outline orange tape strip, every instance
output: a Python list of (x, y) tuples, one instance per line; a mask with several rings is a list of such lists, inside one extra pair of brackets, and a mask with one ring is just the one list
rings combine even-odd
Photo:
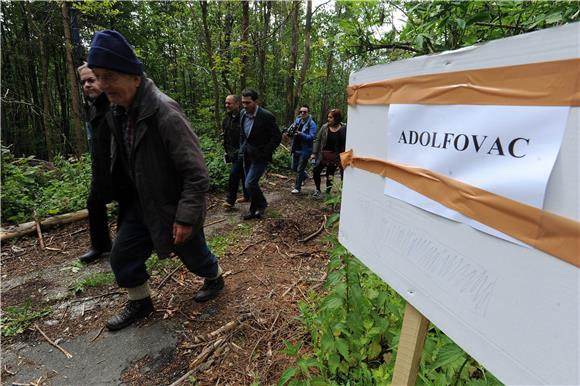
[(343, 168), (350, 166), (365, 170), (394, 180), (419, 193), (438, 202), (447, 207), (536, 248), (576, 266), (580, 268), (580, 223), (574, 220), (563, 217), (481, 189), (476, 187), (428, 170), (373, 158), (354, 156), (352, 149), (340, 154)]
[(501, 67), (422, 75), (348, 86), (347, 91), (349, 105), (364, 104), (466, 104), (489, 105), (546, 106), (580, 106), (580, 59), (574, 59)]

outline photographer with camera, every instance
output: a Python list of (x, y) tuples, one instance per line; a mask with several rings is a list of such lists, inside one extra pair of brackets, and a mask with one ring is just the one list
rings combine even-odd
[(292, 156), (292, 170), (297, 173), (294, 188), (290, 193), (295, 194), (300, 193), (303, 181), (308, 177), (305, 171), (309, 158), (312, 152), (313, 145), (313, 141), (316, 136), (317, 126), (312, 117), (309, 113), (309, 109), (308, 105), (302, 104), (299, 110), (299, 115), (291, 126), (286, 130), (285, 134), (292, 139), (292, 146), (291, 150)]

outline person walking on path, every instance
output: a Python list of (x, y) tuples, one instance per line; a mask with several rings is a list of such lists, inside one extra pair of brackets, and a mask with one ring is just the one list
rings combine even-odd
[(110, 131), (104, 118), (109, 109), (109, 100), (100, 88), (92, 70), (85, 63), (77, 69), (81, 83), (85, 101), (85, 115), (91, 160), (91, 183), (87, 203), (88, 216), (91, 247), (86, 253), (79, 257), (80, 261), (87, 264), (95, 261), (109, 253), (112, 246), (108, 223), (107, 204), (112, 201), (112, 185), (110, 173)]
[(87, 62), (113, 106), (106, 117), (113, 134), (113, 143), (111, 156), (113, 181), (119, 203), (119, 215), (117, 236), (110, 255), (110, 262), (117, 284), (128, 291), (128, 301), (124, 309), (107, 321), (106, 326), (109, 330), (119, 330), (148, 315), (154, 310), (148, 284), (149, 276), (145, 264), (154, 249), (161, 260), (176, 254), (189, 271), (204, 278), (204, 283), (193, 299), (200, 302), (215, 298), (224, 286), (222, 271), (216, 257), (207, 246), (203, 228), (206, 211), (206, 195), (209, 188), (208, 172), (197, 138), (179, 105), (156, 87), (153, 81), (144, 76), (142, 62), (138, 60), (131, 46), (119, 31), (105, 30), (94, 33)]
[[(225, 100), (225, 105), (226, 113), (222, 123), (223, 133), (223, 141), (225, 153), (225, 162), (231, 164), (228, 182), (228, 191), (226, 199), (222, 206), (227, 209), (233, 209), (236, 203), (249, 202), (249, 194), (246, 189), (244, 183), (245, 179), (245, 175), (243, 163), (240, 159), (239, 155), (240, 143), (240, 98), (236, 95), (228, 95)], [(236, 200), (240, 181), (242, 186), (243, 197)]]
[(293, 123), (293, 129), (288, 131), (289, 135), (292, 135), (292, 146), (291, 150), (292, 158), (292, 170), (297, 173), (295, 181), (294, 188), (290, 193), (297, 194), (301, 192), (302, 184), (308, 177), (305, 171), (310, 156), (313, 148), (313, 141), (316, 136), (317, 126), (310, 113), (308, 105), (303, 104), (299, 110), (299, 115)]
[(339, 154), (345, 151), (346, 139), (346, 124), (342, 123), (342, 112), (338, 109), (329, 110), (327, 117), (327, 122), (322, 126), (317, 135), (313, 145), (313, 153), (310, 158), (314, 160), (313, 177), (316, 189), (312, 197), (320, 197), (321, 191), (321, 174), (323, 169), (326, 168), (326, 193), (329, 194), (332, 188), (334, 175), (337, 168), (340, 168), (341, 179), (343, 175), (343, 170), (340, 164)]
[(245, 186), (250, 195), (250, 211), (242, 218), (245, 220), (262, 218), (268, 204), (264, 195), (259, 185), (259, 180), (265, 172), (268, 163), (272, 161), (272, 155), (281, 142), (281, 135), (273, 113), (257, 105), (258, 94), (255, 90), (247, 88), (242, 91), (242, 104), (244, 108), (241, 115), (241, 141), (240, 156), (243, 160), (246, 174)]

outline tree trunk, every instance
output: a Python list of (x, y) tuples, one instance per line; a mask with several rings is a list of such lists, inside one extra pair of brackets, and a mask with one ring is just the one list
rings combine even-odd
[[(332, 38), (328, 50), (328, 54), (326, 62), (326, 73), (324, 85), (329, 85), (331, 81), (331, 76), (333, 68), (334, 62), (335, 39), (336, 31), (336, 27), (334, 23), (330, 29)], [(328, 110), (329, 110), (328, 101), (329, 95), (329, 91), (327, 87), (325, 87), (323, 92), (323, 96), (321, 105), (319, 125), (320, 126), (325, 123), (326, 123)], [(341, 17), (342, 9), (338, 3), (334, 5), (337, 17), (337, 24), (340, 17)]]
[[(25, 61), (27, 68), (25, 78), (27, 81), (22, 84), (26, 98), (26, 102), (30, 104), (25, 119), (27, 123), (26, 127), (29, 131), (28, 133), (29, 139), (26, 143), (26, 147), (32, 154), (37, 153), (37, 155), (39, 150), (31, 139), (39, 137), (41, 133), (38, 132), (42, 122), (40, 115), (36, 109), (41, 104), (38, 93), (39, 85), (38, 78), (37, 61), (33, 59), (37, 57), (38, 47), (34, 44), (36, 39), (34, 39), (33, 34), (34, 22), (32, 18), (32, 5), (28, 2), (19, 2), (19, 10), (21, 14), (23, 25), (22, 33), (20, 38), (24, 46), (24, 51), (28, 60)], [(35, 34), (38, 35), (38, 30)]]
[(224, 54), (225, 63), (221, 72), (222, 78), (223, 83), (229, 94), (233, 94), (237, 92), (231, 87), (228, 79), (229, 75), (229, 66), (231, 62), (232, 58), (231, 51), (231, 38), (234, 18), (229, 11), (225, 16), (224, 23), (224, 39), (222, 49), (222, 51)]
[(300, 102), (303, 86), (305, 82), (307, 72), (309, 67), (311, 52), (311, 41), (312, 19), (312, 1), (308, 0), (307, 5), (305, 25), (304, 34), (304, 52), (303, 61), (301, 69), (300, 76), (296, 86), (294, 107)]
[(213, 88), (214, 100), (214, 127), (216, 130), (220, 130), (220, 102), (219, 87), (217, 75), (213, 59), (213, 51), (211, 39), (211, 35), (208, 27), (207, 18), (208, 14), (207, 7), (207, 1), (205, 0), (199, 3), (201, 8), (202, 14), (202, 21), (204, 34), (205, 46), (208, 59), (208, 63), (211, 70), (211, 75)]
[(298, 40), (298, 22), (300, 7), (300, 1), (293, 1), (292, 18), (292, 31), (291, 52), (287, 75), (286, 88), (286, 103), (285, 124), (292, 121), (294, 117), (294, 112), (295, 108), (294, 103), (295, 100), (294, 95), (294, 84), (295, 78), (294, 73), (297, 62)]
[(268, 1), (262, 3), (262, 12), (263, 22), (261, 40), (257, 47), (257, 53), (259, 65), (258, 76), (259, 87), (262, 97), (262, 104), (266, 105), (267, 94), (266, 89), (266, 59), (267, 49), (268, 45), (266, 39), (268, 38), (269, 32), (271, 10), (272, 6), (272, 2)]
[(62, 12), (65, 41), (65, 45), (67, 65), (67, 69), (69, 81), (69, 86), (71, 97), (76, 141), (75, 152), (79, 159), (86, 149), (86, 135), (84, 132), (81, 121), (81, 115), (77, 82), (76, 71), (73, 60), (73, 48), (71, 36), (69, 6), (69, 2), (63, 1), (61, 8)]
[(50, 161), (53, 155), (52, 144), (50, 109), (50, 104), (48, 80), (48, 54), (43, 36), (39, 36), (38, 41), (40, 54), (41, 68), (41, 84), (42, 104), (43, 108), (42, 113), (42, 117), (43, 131), (46, 149), (46, 159)]
[(242, 90), (246, 88), (247, 76), (249, 68), (248, 60), (249, 40), (248, 42), (249, 30), (249, 0), (242, 0), (242, 25), (241, 48), (241, 60), (242, 70), (240, 76), (240, 89)]
[[(333, 39), (330, 46), (328, 50), (328, 54), (326, 62), (326, 73), (324, 85), (328, 85), (331, 80), (332, 73), (334, 61), (334, 49), (335, 43)], [(320, 114), (320, 125), (326, 122), (327, 114), (329, 109), (328, 102), (329, 96), (329, 92), (327, 87), (324, 88)]]

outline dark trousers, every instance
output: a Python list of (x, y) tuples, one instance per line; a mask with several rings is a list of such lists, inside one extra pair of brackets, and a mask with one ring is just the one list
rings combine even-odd
[(247, 158), (244, 161), (245, 172), (246, 172), (245, 186), (250, 196), (251, 203), (250, 206), (250, 212), (254, 212), (258, 210), (264, 210), (267, 206), (267, 201), (259, 185), (259, 180), (265, 172), (267, 165), (267, 161), (263, 160), (254, 160)]
[[(333, 180), (335, 172), (338, 167), (337, 165), (328, 165), (321, 162), (316, 166), (314, 167), (313, 172), (313, 179), (317, 190), (320, 191), (321, 179), (321, 174), (323, 169), (326, 168), (326, 193), (330, 192), (333, 184)], [(342, 179), (343, 174), (343, 170), (344, 169), (340, 168), (340, 174)]]
[(232, 161), (229, 177), (228, 184), (228, 191), (226, 201), (231, 204), (234, 205), (236, 200), (240, 181), (242, 186), (243, 196), (247, 199), (251, 198), (248, 192), (245, 187), (245, 172), (244, 168), (243, 161), (239, 160)]
[(293, 156), (292, 161), (292, 170), (297, 172), (294, 188), (300, 191), (302, 186), (302, 182), (308, 177), (305, 171), (306, 167), (308, 163), (309, 155), (310, 154), (306, 155), (300, 152), (294, 152), (292, 156)]
[[(153, 242), (149, 234), (149, 230), (144, 223), (141, 211), (136, 201), (128, 203), (120, 203), (118, 232), (110, 256), (110, 263), (118, 285), (123, 288), (133, 288), (144, 284), (149, 278), (145, 263), (150, 256), (154, 248)], [(190, 271), (199, 276), (213, 278), (218, 274), (218, 260), (208, 248), (202, 227), (200, 231), (195, 232), (183, 243), (175, 246), (173, 251)]]
[(107, 252), (111, 250), (111, 242), (108, 223), (108, 215), (106, 206), (107, 202), (97, 198), (95, 194), (91, 192), (87, 200), (87, 205), (89, 225), (89, 230), (92, 248), (100, 252)]

